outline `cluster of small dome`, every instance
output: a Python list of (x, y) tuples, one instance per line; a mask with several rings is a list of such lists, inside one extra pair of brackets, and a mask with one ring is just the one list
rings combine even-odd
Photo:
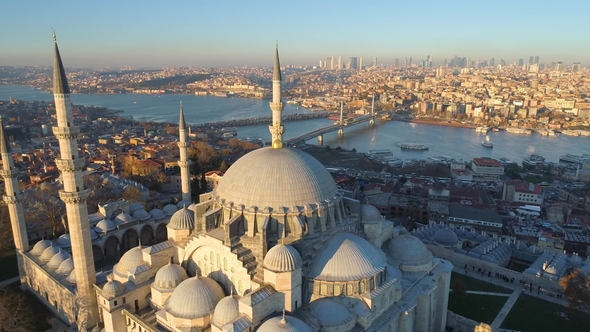
[(510, 260), (512, 253), (512, 247), (507, 243), (502, 241), (500, 238), (494, 237), (495, 238), (490, 238), (469, 251), (468, 256), (476, 258), (502, 266), (507, 266)]
[(531, 266), (524, 271), (524, 273), (531, 274), (538, 277), (541, 277), (552, 280), (559, 280), (566, 272), (568, 265), (569, 260), (567, 254), (563, 253), (557, 253), (550, 251), (544, 251), (535, 261)]
[(35, 244), (30, 252), (33, 255), (38, 256), (40, 261), (47, 264), (47, 267), (53, 270), (60, 275), (69, 275), (73, 273), (74, 268), (72, 259), (70, 254), (49, 240), (41, 240)]

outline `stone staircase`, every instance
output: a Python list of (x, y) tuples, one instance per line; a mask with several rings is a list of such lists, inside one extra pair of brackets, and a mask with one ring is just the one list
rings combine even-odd
[(231, 239), (231, 252), (235, 254), (242, 263), (243, 267), (247, 269), (247, 273), (253, 278), (257, 273), (258, 264), (256, 258), (251, 249), (244, 247), (242, 243), (237, 240)]

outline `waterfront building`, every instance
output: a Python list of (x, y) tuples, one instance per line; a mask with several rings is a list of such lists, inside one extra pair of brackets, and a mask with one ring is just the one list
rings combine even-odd
[[(200, 196), (200, 203), (187, 206), (183, 188), (182, 206), (169, 205), (148, 211), (123, 201), (111, 202), (96, 214), (88, 215), (85, 200), (90, 191), (83, 188), (81, 170), (85, 160), (78, 156), (76, 136), (79, 132), (73, 121), (65, 71), (55, 42), (54, 87), (58, 124), (53, 130), (60, 142), (61, 159), (57, 160), (64, 186), (60, 194), (66, 205), (69, 233), (55, 241), (41, 240), (31, 250), (21, 245), (23, 286), (32, 291), (55, 314), (54, 329), (62, 331), (233, 331), (338, 331), (361, 330), (409, 331), (445, 331), (450, 277), (453, 265), (444, 259), (435, 258), (422, 242), (402, 228), (383, 218), (375, 207), (344, 196), (324, 166), (309, 154), (300, 150), (283, 147), (280, 92), (282, 80), (277, 46), (273, 76), (272, 124), (269, 128), (273, 137), (272, 146), (251, 151), (231, 166), (213, 191)], [(96, 257), (118, 251), (121, 255), (112, 268), (96, 273), (94, 265)], [(179, 128), (182, 143), (184, 115), (181, 108)], [(13, 225), (19, 225), (19, 213), (10, 213)], [(145, 229), (149, 226), (157, 229), (155, 237)], [(181, 161), (185, 144), (180, 143)], [(11, 159), (3, 147), (3, 158)]]
[(499, 177), (504, 174), (504, 167), (497, 161), (493, 159), (489, 158), (474, 158), (471, 163), (473, 175), (473, 180), (488, 181), (492, 180), (497, 181), (501, 178)]
[(524, 203), (528, 204), (543, 205), (543, 196), (541, 192), (541, 187), (537, 185), (523, 181), (517, 180), (511, 181), (504, 181), (503, 188), (502, 199), (506, 201)]

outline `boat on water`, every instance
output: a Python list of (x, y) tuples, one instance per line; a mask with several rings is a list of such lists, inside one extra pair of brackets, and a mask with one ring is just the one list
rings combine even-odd
[(529, 135), (533, 132), (529, 129), (513, 127), (508, 127), (505, 129), (508, 133), (519, 134), (524, 134)]
[(540, 155), (536, 154), (531, 154), (528, 159), (523, 160), (523, 165), (533, 166), (537, 166), (539, 163), (543, 163), (545, 160), (545, 158)]
[(490, 128), (486, 126), (481, 126), (483, 127), (478, 127), (475, 129), (477, 133), (487, 133), (490, 129)]
[(559, 159), (560, 162), (573, 163), (577, 163), (579, 164), (585, 162), (590, 162), (590, 155), (584, 154), (586, 155), (578, 156), (580, 155), (564, 154), (566, 155), (561, 155)]
[(493, 132), (499, 132), (499, 129), (496, 127), (494, 127), (490, 130)]
[(401, 144), (400, 148), (403, 150), (411, 150), (424, 151), (429, 149), (429, 147), (425, 145), (421, 144)]
[(489, 141), (489, 136), (486, 136), (486, 140), (484, 141), (482, 141), (482, 146), (486, 147), (487, 148), (493, 148), (493, 143)]

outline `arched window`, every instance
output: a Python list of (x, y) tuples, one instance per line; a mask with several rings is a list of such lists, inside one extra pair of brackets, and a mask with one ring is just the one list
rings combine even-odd
[(326, 284), (322, 284), (320, 290), (320, 295), (327, 295), (327, 286)]
[(242, 294), (243, 289), (242, 280), (239, 280), (238, 283), (238, 293), (241, 294)]
[(347, 284), (347, 295), (354, 295), (354, 293), (353, 284), (349, 284), (351, 283)]
[(214, 264), (214, 255), (213, 251), (210, 251), (210, 264)]
[(221, 254), (217, 253), (216, 261), (216, 265), (219, 269), (221, 266), (220, 255)]
[(223, 262), (223, 268), (226, 272), (227, 270), (227, 259), (228, 258), (224, 257)]
[(337, 296), (339, 296), (341, 293), (341, 286), (339, 285), (334, 285), (334, 294), (332, 295)]
[(365, 281), (361, 281), (360, 284), (360, 292), (361, 294), (365, 293), (366, 288)]

